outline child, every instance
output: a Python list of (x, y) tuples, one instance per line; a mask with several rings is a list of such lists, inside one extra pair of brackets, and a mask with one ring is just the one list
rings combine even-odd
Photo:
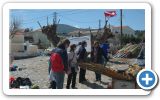
[(71, 85), (72, 89), (75, 89), (76, 79), (78, 69), (77, 60), (77, 56), (75, 52), (76, 48), (76, 45), (74, 44), (73, 43), (70, 47), (70, 52), (68, 54), (68, 63), (71, 70), (71, 73), (68, 75), (67, 84), (66, 88), (69, 89), (70, 87), (71, 81), (72, 83), (72, 87)]

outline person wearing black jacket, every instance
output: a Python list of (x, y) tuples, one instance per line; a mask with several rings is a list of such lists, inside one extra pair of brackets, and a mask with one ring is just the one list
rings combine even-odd
[[(91, 54), (91, 61), (98, 64), (102, 64), (103, 62), (103, 55), (105, 59), (107, 59), (104, 53), (102, 48), (100, 46), (98, 41), (94, 41), (94, 46), (92, 47)], [(101, 81), (101, 74), (96, 72), (95, 73), (96, 77), (96, 81)]]
[[(79, 48), (78, 52), (77, 56), (78, 54), (78, 62), (85, 62), (87, 57), (87, 52), (85, 48), (87, 46), (87, 42), (86, 41), (82, 41), (81, 43), (81, 47)], [(84, 69), (80, 68), (79, 79), (79, 83), (84, 83), (82, 82), (86, 81), (85, 75), (86, 73), (86, 69)]]

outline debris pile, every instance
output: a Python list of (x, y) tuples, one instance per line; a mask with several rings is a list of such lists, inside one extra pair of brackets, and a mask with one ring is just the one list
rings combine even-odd
[(140, 67), (139, 65), (135, 64), (134, 65), (130, 65), (129, 68), (124, 72), (127, 74), (133, 77), (136, 77), (139, 71), (143, 69), (145, 67)]
[(121, 49), (117, 51), (117, 53), (112, 57), (115, 58), (130, 58), (137, 57), (141, 49), (141, 45), (137, 44), (128, 44), (126, 45)]
[(34, 84), (33, 85), (30, 79), (31, 78), (24, 78), (20, 77), (14, 78), (16, 77), (11, 76), (9, 80), (10, 88), (13, 89), (31, 89), (29, 88), (34, 89), (39, 89), (39, 86), (38, 86)]

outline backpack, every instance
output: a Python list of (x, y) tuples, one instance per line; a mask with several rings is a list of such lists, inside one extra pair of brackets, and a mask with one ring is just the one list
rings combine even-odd
[(49, 64), (49, 74), (51, 69), (53, 72), (62, 72), (64, 69), (63, 61), (59, 53), (53, 52), (50, 57)]

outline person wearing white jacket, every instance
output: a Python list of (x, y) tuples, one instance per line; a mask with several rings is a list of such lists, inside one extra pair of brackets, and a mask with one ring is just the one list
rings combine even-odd
[(71, 71), (72, 72), (68, 74), (67, 84), (66, 88), (69, 89), (70, 89), (70, 85), (72, 81), (72, 86), (71, 84), (72, 89), (75, 89), (76, 79), (78, 69), (77, 58), (77, 54), (75, 53), (76, 47), (75, 43), (74, 45), (73, 43), (70, 47), (70, 52), (68, 54), (68, 61), (69, 67)]

